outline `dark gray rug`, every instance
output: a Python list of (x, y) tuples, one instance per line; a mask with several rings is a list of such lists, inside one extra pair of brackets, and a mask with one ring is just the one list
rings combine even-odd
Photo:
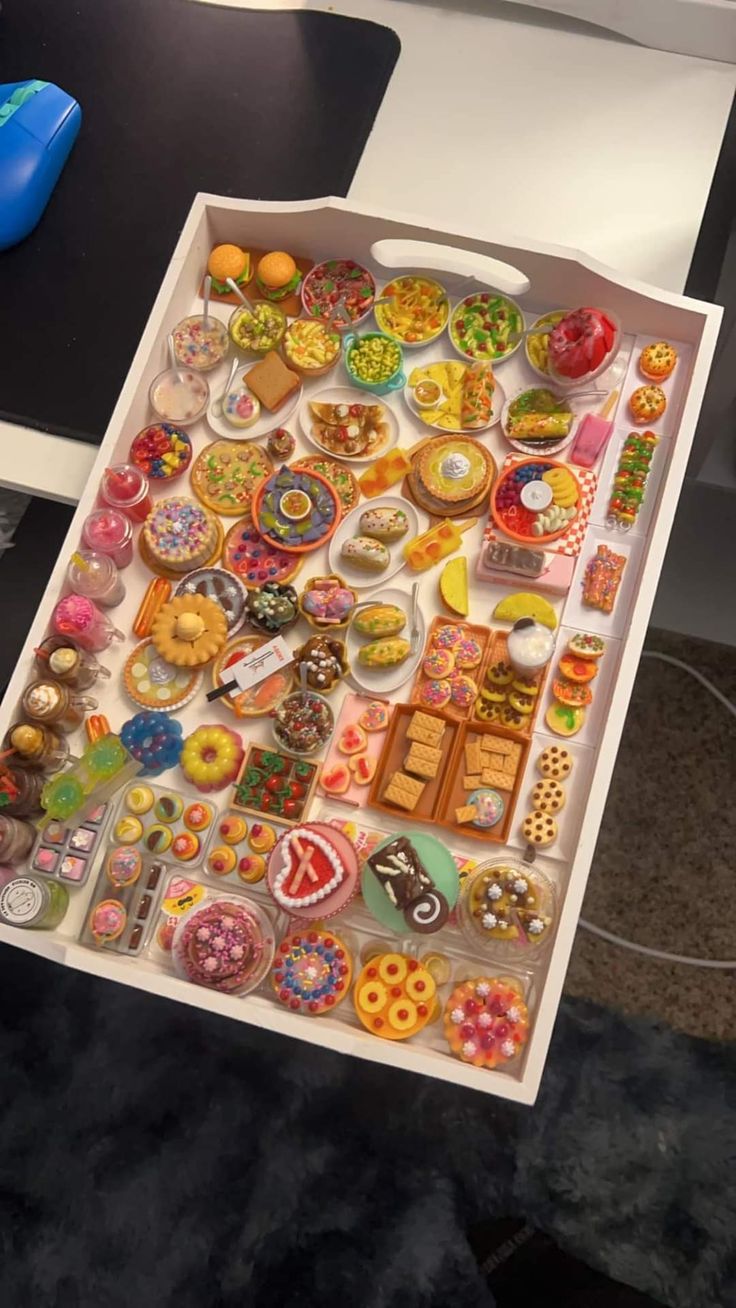
[[(733, 1184), (736, 1120), (726, 1087), (736, 1084), (735, 1048), (705, 1043), (574, 1000), (562, 1005), (540, 1098), (534, 1109), (520, 1109), (480, 1095), (348, 1059), (68, 971), (3, 946), (0, 953), (0, 1299), (5, 1308), (251, 1308), (312, 1308), (336, 1301), (358, 1308), (493, 1308), (494, 1301), (474, 1261), (465, 1231), (480, 1219), (519, 1213), (586, 1262), (676, 1308), (719, 1308), (736, 1303), (736, 1195)], [(563, 1286), (550, 1288), (550, 1303), (565, 1305)]]

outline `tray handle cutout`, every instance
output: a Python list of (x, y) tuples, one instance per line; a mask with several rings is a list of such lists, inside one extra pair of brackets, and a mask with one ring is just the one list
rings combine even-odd
[(503, 294), (513, 297), (525, 294), (530, 288), (530, 281), (521, 271), (511, 265), (484, 255), (450, 246), (413, 240), (382, 239), (371, 245), (371, 255), (381, 266), (395, 270), (411, 268), (452, 274), (464, 279), (492, 287)]

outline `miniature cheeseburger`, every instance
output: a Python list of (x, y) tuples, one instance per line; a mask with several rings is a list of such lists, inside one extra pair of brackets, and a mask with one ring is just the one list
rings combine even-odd
[(256, 284), (259, 292), (266, 300), (277, 301), (284, 299), (287, 295), (298, 292), (303, 278), (292, 256), (284, 252), (276, 251), (264, 255), (259, 262), (256, 275)]
[(233, 244), (222, 244), (214, 248), (209, 257), (207, 269), (212, 278), (212, 289), (219, 294), (228, 294), (231, 289), (227, 282), (229, 277), (239, 286), (245, 286), (251, 277), (250, 259), (248, 254), (239, 247)]

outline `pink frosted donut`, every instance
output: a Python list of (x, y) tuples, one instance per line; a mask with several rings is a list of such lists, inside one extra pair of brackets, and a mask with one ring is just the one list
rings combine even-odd
[(432, 679), (441, 679), (447, 677), (455, 668), (455, 657), (451, 650), (444, 648), (435, 648), (428, 653), (423, 662), (423, 670), (425, 675)]
[(462, 628), (449, 624), (438, 629), (432, 637), (432, 644), (434, 648), (452, 650), (462, 639)]
[(455, 664), (458, 669), (471, 669), (477, 666), (481, 660), (481, 647), (476, 639), (472, 637), (463, 637), (455, 648), (454, 652), (455, 658)]
[(461, 708), (468, 708), (474, 701), (477, 695), (477, 686), (475, 682), (471, 677), (463, 675), (455, 675), (451, 680), (451, 699), (454, 704)]
[(421, 702), (429, 707), (440, 708), (446, 705), (451, 697), (451, 684), (447, 679), (441, 680), (431, 680), (424, 683), (420, 690), (419, 697)]

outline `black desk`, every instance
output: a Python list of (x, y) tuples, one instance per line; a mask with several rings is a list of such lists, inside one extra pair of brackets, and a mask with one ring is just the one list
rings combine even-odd
[(321, 13), (263, 13), (201, 5), (184, 0), (5, 0), (0, 17), (0, 82), (36, 76), (55, 82), (79, 99), (84, 115), (81, 133), (41, 223), (24, 243), (0, 255), (0, 337), (3, 341), (0, 418), (99, 445), (194, 193), (199, 191), (276, 200), (346, 194), (400, 50), (394, 32), (374, 24)]

